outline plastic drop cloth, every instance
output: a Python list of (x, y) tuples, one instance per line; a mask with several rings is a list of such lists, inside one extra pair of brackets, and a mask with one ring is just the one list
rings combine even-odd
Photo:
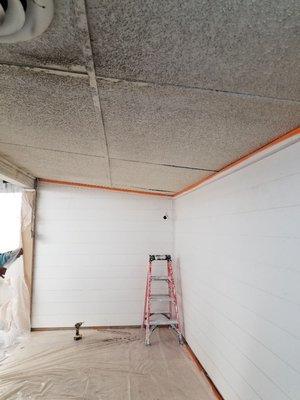
[(15, 252), (15, 257), (10, 263), (5, 265), (7, 269), (4, 280), (1, 279), (0, 292), (0, 360), (4, 358), (9, 352), (11, 347), (18, 343), (20, 339), (30, 332), (30, 296), (32, 269), (33, 239), (34, 233), (34, 213), (35, 191), (22, 191), (21, 220), (21, 241), (24, 253), (23, 257), (16, 259), (18, 251)]
[(5, 356), (8, 347), (17, 343), (23, 337), (30, 332), (30, 301), (29, 292), (24, 278), (23, 257), (14, 260), (8, 265), (4, 265), (7, 269), (4, 280), (1, 287), (0, 324), (0, 360)]
[(82, 330), (83, 339), (79, 341), (73, 341), (74, 332), (69, 330), (41, 332), (33, 332), (0, 366), (0, 400), (35, 400), (39, 399), (48, 400), (149, 400), (209, 400), (216, 399), (204, 375), (198, 369), (188, 355), (184, 347), (179, 345), (175, 336), (169, 329), (162, 328), (154, 332), (152, 338), (152, 345), (148, 347), (144, 345), (142, 333), (139, 329), (130, 329), (106, 330)]

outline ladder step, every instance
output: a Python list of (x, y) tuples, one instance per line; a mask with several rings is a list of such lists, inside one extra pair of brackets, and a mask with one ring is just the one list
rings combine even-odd
[(168, 276), (158, 276), (152, 275), (151, 278), (152, 280), (157, 281), (167, 281), (169, 280)]
[(151, 316), (156, 315), (168, 315), (171, 313), (167, 312), (158, 311), (156, 312), (151, 312)]
[(174, 302), (174, 300), (167, 294), (153, 294), (150, 296), (150, 300), (152, 300), (162, 302)]
[(172, 319), (172, 320), (163, 315), (159, 315), (161, 316), (156, 316), (152, 318), (150, 318), (149, 324), (150, 326), (163, 325), (174, 325), (178, 324), (178, 321), (176, 319)]

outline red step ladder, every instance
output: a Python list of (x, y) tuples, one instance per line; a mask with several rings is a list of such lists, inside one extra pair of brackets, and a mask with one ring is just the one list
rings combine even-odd
[[(168, 326), (176, 332), (180, 344), (184, 343), (180, 326), (176, 291), (173, 272), (172, 260), (170, 255), (149, 255), (149, 261), (145, 297), (144, 309), (142, 327), (146, 329), (145, 344), (150, 346), (150, 336), (155, 329), (160, 326)], [(153, 274), (153, 261), (166, 261), (167, 275), (157, 275)], [(158, 282), (163, 282), (167, 283), (166, 292), (161, 294), (153, 293), (151, 285)], [(168, 307), (168, 311), (153, 310), (154, 304), (166, 307), (166, 302)]]

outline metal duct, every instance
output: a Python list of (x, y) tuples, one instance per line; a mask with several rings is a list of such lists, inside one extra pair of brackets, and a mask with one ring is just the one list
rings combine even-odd
[(32, 39), (42, 34), (48, 27), (53, 19), (54, 11), (54, 7), (53, 0), (0, 0), (0, 42), (5, 43), (13, 43), (31, 40)]

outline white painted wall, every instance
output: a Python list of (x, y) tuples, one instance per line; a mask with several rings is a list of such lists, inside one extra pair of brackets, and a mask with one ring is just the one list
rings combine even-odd
[(186, 339), (226, 400), (300, 400), (300, 265), (299, 261), (300, 241), (300, 144), (299, 142), (217, 181), (213, 182), (177, 199), (175, 203), (175, 250), (181, 278)]
[(85, 326), (102, 325), (128, 325), (141, 323), (148, 255), (154, 253), (173, 252), (173, 219), (163, 220), (165, 212), (172, 218), (172, 204), (170, 199), (159, 197), (117, 193), (90, 189), (79, 189), (45, 184), (40, 185), (38, 192), (37, 230), (34, 280), (32, 327), (56, 327), (71, 326), (76, 322), (81, 320), (85, 322)]

